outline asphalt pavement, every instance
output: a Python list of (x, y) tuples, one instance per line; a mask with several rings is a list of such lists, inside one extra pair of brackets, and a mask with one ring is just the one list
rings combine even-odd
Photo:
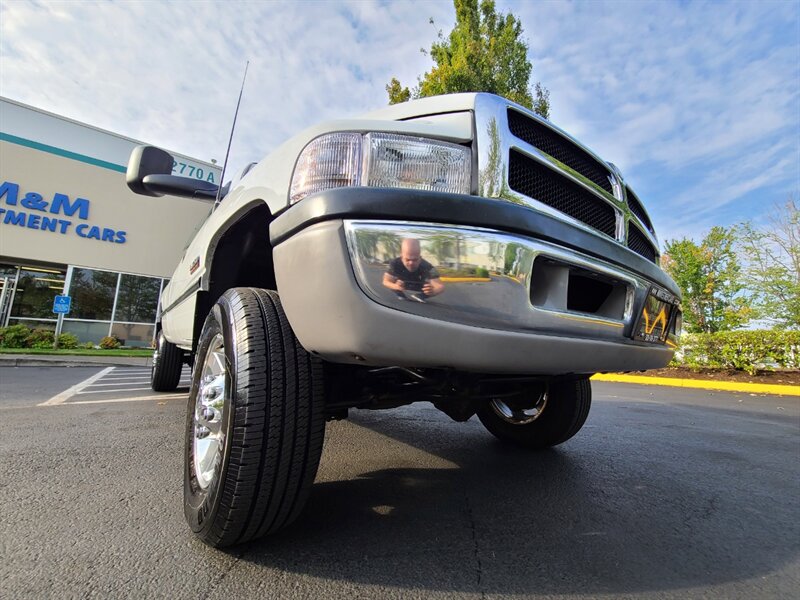
[(186, 392), (154, 394), (143, 383), (140, 368), (0, 367), (0, 597), (339, 598), (597, 598), (794, 598), (800, 584), (800, 401), (790, 398), (593, 382), (594, 402), (587, 424), (575, 438), (555, 449), (536, 454), (508, 448), (495, 441), (475, 418), (460, 425), (425, 403), (384, 412), (352, 411), (349, 421), (328, 423), (322, 466), (301, 520), (279, 535), (221, 553), (193, 539), (182, 516), (182, 445)]

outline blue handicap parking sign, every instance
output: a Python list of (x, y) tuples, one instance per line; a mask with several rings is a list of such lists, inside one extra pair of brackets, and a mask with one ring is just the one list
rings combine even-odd
[(57, 295), (54, 299), (52, 312), (58, 314), (65, 314), (69, 313), (71, 306), (71, 297), (66, 295)]

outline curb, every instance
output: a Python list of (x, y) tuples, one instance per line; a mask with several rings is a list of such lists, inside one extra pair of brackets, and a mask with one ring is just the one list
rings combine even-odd
[(758, 384), (754, 383), (685, 379), (630, 375), (610, 373), (612, 374), (596, 374), (590, 379), (598, 381), (652, 385), (736, 392), (762, 394), (792, 396), (800, 396), (800, 386), (773, 384)]
[(96, 357), (96, 360), (90, 360), (90, 357), (74, 357), (74, 359), (53, 356), (52, 358), (47, 358), (46, 356), (36, 357), (22, 355), (20, 356), (0, 356), (0, 367), (101, 367), (106, 366), (129, 367), (136, 366), (143, 367), (147, 367), (151, 366), (151, 359), (146, 357), (121, 357), (117, 358), (109, 357)]

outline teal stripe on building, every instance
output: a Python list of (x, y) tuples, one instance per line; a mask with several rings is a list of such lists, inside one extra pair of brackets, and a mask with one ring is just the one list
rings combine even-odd
[(126, 173), (127, 167), (123, 166), (59, 148), (12, 135), (0, 131), (0, 141), (4, 141), (37, 150), (107, 169), (122, 173)]

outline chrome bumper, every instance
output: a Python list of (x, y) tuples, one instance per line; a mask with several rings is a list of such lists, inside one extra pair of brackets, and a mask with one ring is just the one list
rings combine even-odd
[[(642, 276), (535, 238), (464, 226), (353, 219), (330, 219), (298, 230), (272, 248), (277, 285), (287, 317), (300, 343), (310, 352), (331, 362), (369, 365), (442, 368), (473, 372), (553, 375), (613, 371), (633, 371), (664, 367), (674, 354), (669, 346), (637, 342), (629, 337), (650, 283)], [(383, 285), (384, 262), (396, 257), (405, 238), (418, 237), (424, 258), (441, 271), (444, 290), (433, 298), (399, 300), (397, 294)], [(602, 303), (595, 297), (591, 307), (574, 290), (588, 289), (594, 297), (602, 287), (609, 292)], [(576, 303), (583, 309), (592, 308), (592, 313), (576, 311)]]
[[(507, 331), (545, 333), (610, 340), (629, 338), (637, 316), (653, 283), (638, 275), (589, 256), (548, 243), (524, 237), (486, 229), (403, 222), (345, 220), (344, 227), (350, 257), (359, 286), (374, 301), (390, 308), (425, 317), (477, 327), (499, 329)], [(400, 293), (383, 285), (389, 261), (400, 256), (402, 240), (416, 240), (419, 244), (422, 259), (434, 268), (444, 290), (433, 297), (416, 289)]]

